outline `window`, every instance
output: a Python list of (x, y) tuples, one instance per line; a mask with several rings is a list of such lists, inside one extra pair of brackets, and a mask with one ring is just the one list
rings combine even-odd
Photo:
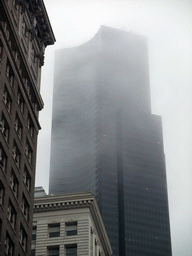
[(7, 157), (3, 148), (1, 144), (0, 145), (0, 167), (5, 173), (6, 171)]
[(27, 127), (29, 131), (31, 137), (33, 138), (34, 132), (34, 125), (32, 119), (28, 113), (27, 126)]
[(15, 51), (13, 51), (14, 58), (18, 68), (20, 68), (20, 58), (18, 53), (15, 49)]
[(27, 92), (29, 98), (31, 101), (31, 87), (32, 87), (28, 79), (29, 78), (23, 77), (24, 85), (25, 83), (25, 88)]
[(35, 250), (33, 250), (35, 249), (31, 250), (31, 256), (35, 256)]
[(26, 38), (27, 34), (27, 33), (25, 21), (23, 19), (21, 27), (22, 33)]
[(0, 125), (0, 129), (6, 141), (8, 142), (9, 134), (9, 126), (3, 113), (1, 118)]
[(3, 205), (4, 193), (4, 187), (2, 182), (1, 181), (0, 179), (0, 205)]
[(8, 41), (9, 41), (9, 29), (7, 23), (5, 21), (2, 23), (5, 34)]
[(23, 193), (22, 200), (22, 204), (21, 205), (22, 211), (27, 221), (28, 221), (29, 217), (29, 205)]
[(28, 141), (29, 140), (26, 140), (25, 151), (26, 156), (30, 164), (31, 162), (32, 164), (32, 149)]
[(23, 175), (23, 181), (28, 191), (30, 192), (31, 182), (31, 178), (27, 169), (25, 165), (25, 167)]
[(20, 163), (20, 159), (21, 155), (19, 150), (15, 142), (14, 141), (14, 145), (12, 151), (12, 156), (15, 161), (17, 167), (19, 168)]
[(21, 224), (20, 228), (19, 241), (24, 251), (28, 250), (27, 249), (27, 236), (26, 232)]
[(97, 256), (97, 243), (95, 239), (95, 256)]
[(53, 247), (48, 247), (47, 252), (48, 250), (48, 256), (59, 256), (59, 246), (55, 246)]
[(17, 102), (19, 106), (21, 113), (24, 113), (24, 99), (21, 92), (19, 88), (18, 87), (17, 98)]
[(54, 224), (49, 224), (48, 227), (49, 235), (50, 239), (52, 237), (59, 237), (60, 235), (60, 223), (56, 223)]
[(2, 60), (3, 50), (3, 44), (1, 40), (0, 41), (0, 64), (2, 64)]
[(11, 225), (15, 230), (16, 216), (16, 212), (13, 206), (13, 205), (9, 199), (9, 203), (7, 213), (8, 220), (9, 220)]
[(23, 128), (20, 120), (18, 114), (16, 114), (15, 122), (14, 127), (17, 134), (20, 140), (22, 139), (22, 130)]
[(77, 256), (77, 244), (73, 244), (75, 245), (67, 245), (65, 246), (66, 252), (66, 256)]
[(19, 184), (15, 174), (13, 170), (11, 172), (10, 181), (10, 185), (13, 192), (16, 197), (18, 196), (18, 184)]
[(69, 236), (77, 235), (77, 222), (74, 222), (70, 223), (66, 223), (66, 235)]
[(3, 101), (5, 105), (8, 112), (10, 113), (11, 111), (11, 101), (12, 103), (10, 95), (5, 85), (3, 96)]
[(31, 62), (34, 63), (35, 61), (35, 51), (33, 46), (32, 44), (31, 55)]
[(5, 254), (8, 256), (13, 256), (14, 252), (14, 245), (8, 233), (6, 232), (5, 247)]
[(0, 238), (1, 240), (2, 228), (2, 219), (0, 217)]
[(36, 241), (36, 233), (37, 227), (35, 226), (33, 226), (32, 231), (32, 241)]
[(13, 86), (14, 78), (14, 74), (11, 66), (9, 61), (7, 59), (6, 72), (5, 73), (9, 82), (11, 86)]

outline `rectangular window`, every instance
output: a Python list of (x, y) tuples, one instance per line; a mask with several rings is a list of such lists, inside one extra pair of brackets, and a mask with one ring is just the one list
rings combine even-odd
[(66, 223), (65, 228), (66, 226), (66, 235), (69, 236), (77, 235), (77, 222), (73, 222), (69, 223)]
[(35, 250), (33, 250), (35, 249), (31, 250), (31, 256), (35, 256)]
[(97, 243), (95, 239), (95, 256), (97, 256)]
[(24, 82), (27, 93), (30, 100), (31, 102), (31, 93), (32, 87), (28, 79), (29, 78), (24, 78)]
[(7, 213), (8, 220), (9, 220), (11, 225), (13, 228), (14, 229), (15, 229), (16, 217), (16, 212), (14, 207), (13, 206), (13, 205), (9, 199), (9, 203)]
[(34, 125), (32, 119), (28, 113), (27, 126), (28, 130), (31, 137), (33, 138), (34, 134)]
[(48, 256), (59, 256), (59, 246), (55, 246), (53, 247), (48, 247), (47, 252), (48, 250)]
[(4, 187), (2, 182), (0, 179), (0, 205), (3, 205), (4, 201)]
[(7, 157), (3, 148), (1, 144), (0, 145), (0, 168), (5, 172), (6, 172), (7, 158)]
[(15, 161), (16, 166), (19, 168), (20, 164), (20, 159), (21, 155), (19, 150), (15, 142), (14, 143), (12, 151), (12, 156)]
[(14, 245), (8, 233), (6, 232), (5, 247), (5, 255), (9, 256), (13, 256), (14, 252)]
[(0, 238), (1, 240), (2, 230), (2, 219), (0, 217)]
[(66, 256), (77, 256), (77, 244), (73, 244), (75, 245), (66, 245), (65, 248), (66, 252)]
[(14, 79), (14, 75), (13, 70), (11, 66), (9, 61), (7, 60), (6, 68), (6, 72), (5, 73), (9, 82), (12, 87), (13, 87)]
[(18, 195), (18, 186), (19, 182), (18, 184), (18, 179), (17, 179), (15, 174), (13, 170), (11, 172), (10, 181), (10, 185), (13, 192), (16, 198)]
[(15, 51), (13, 51), (14, 58), (18, 68), (20, 68), (20, 58), (18, 53), (15, 49)]
[(22, 139), (22, 133), (23, 127), (18, 115), (17, 113), (16, 116), (14, 126), (16, 132), (20, 140)]
[(55, 237), (59, 237), (60, 235), (60, 223), (56, 223), (54, 224), (49, 224), (48, 227), (49, 236), (50, 238)]
[(23, 175), (23, 181), (25, 185), (27, 190), (30, 192), (31, 182), (31, 178), (27, 169), (25, 165), (25, 167)]
[(8, 26), (7, 22), (3, 22), (3, 28), (8, 42), (9, 40), (9, 34), (10, 36), (9, 30), (10, 30)]
[(32, 149), (30, 145), (28, 140), (26, 140), (25, 151), (26, 156), (30, 164), (32, 163)]
[(17, 102), (19, 106), (21, 113), (24, 113), (24, 99), (21, 92), (19, 88), (18, 87), (17, 98)]
[(3, 44), (1, 40), (0, 41), (0, 64), (2, 64), (2, 60), (3, 50)]
[(6, 141), (8, 142), (9, 136), (9, 126), (7, 121), (3, 113), (2, 114), (2, 115), (0, 123), (0, 129)]
[(33, 226), (32, 231), (32, 241), (36, 241), (36, 235), (37, 227), (35, 226)]
[(9, 113), (11, 112), (11, 103), (12, 101), (9, 93), (5, 85), (3, 96), (3, 101), (6, 107), (6, 108)]
[(22, 211), (27, 221), (29, 220), (29, 205), (23, 193), (22, 200), (22, 204), (21, 205)]
[(27, 251), (27, 234), (25, 230), (21, 224), (20, 228), (19, 241), (22, 247), (25, 252)]

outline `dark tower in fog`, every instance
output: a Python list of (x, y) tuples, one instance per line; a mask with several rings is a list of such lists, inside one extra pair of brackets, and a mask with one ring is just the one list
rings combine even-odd
[(166, 176), (161, 117), (151, 114), (147, 43), (146, 38), (127, 32), (102, 26), (93, 39), (83, 45), (58, 51), (56, 57), (53, 109), (52, 140), (50, 181), (50, 193), (55, 194), (67, 192), (92, 191), (96, 196), (100, 209), (113, 249), (114, 255), (124, 256), (147, 255), (171, 256), (171, 247), (167, 191)]

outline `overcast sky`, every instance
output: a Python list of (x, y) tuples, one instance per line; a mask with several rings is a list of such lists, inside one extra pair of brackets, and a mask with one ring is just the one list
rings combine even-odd
[(55, 50), (80, 45), (91, 39), (97, 32), (101, 24), (147, 36), (148, 40), (150, 76), (151, 94), (152, 112), (162, 116), (163, 123), (164, 147), (166, 158), (168, 188), (170, 215), (173, 256), (192, 256), (192, 138), (192, 1), (186, 0), (115, 0), (44, 0), (45, 4), (55, 36), (57, 41), (54, 46), (50, 46), (46, 49), (45, 60), (45, 64), (42, 71), (42, 78), (41, 91), (45, 106), (40, 115), (40, 121), (42, 128), (39, 134), (39, 138), (37, 162), (36, 186), (43, 186), (48, 193), (50, 154), (51, 121), (53, 81), (54, 69), (54, 54)]

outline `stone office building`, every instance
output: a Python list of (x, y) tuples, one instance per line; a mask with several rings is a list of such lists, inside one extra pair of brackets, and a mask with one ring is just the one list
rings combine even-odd
[(74, 194), (56, 195), (39, 197), (35, 197), (34, 204), (33, 226), (31, 256), (40, 256), (44, 255), (51, 256), (57, 256), (61, 255), (70, 256), (112, 256), (112, 251), (106, 231), (99, 211), (95, 197), (90, 193), (76, 193)]
[(37, 144), (37, 137), (40, 126), (38, 119), (38, 113), (43, 107), (43, 102), (40, 93), (40, 85), (41, 69), (44, 59), (44, 51), (47, 45), (53, 44), (55, 40), (45, 7), (42, 0), (1, 0), (0, 3), (0, 255), (14, 255), (21, 256), (30, 254), (30, 246), (32, 223), (33, 201), (33, 197), (35, 177), (36, 152)]

